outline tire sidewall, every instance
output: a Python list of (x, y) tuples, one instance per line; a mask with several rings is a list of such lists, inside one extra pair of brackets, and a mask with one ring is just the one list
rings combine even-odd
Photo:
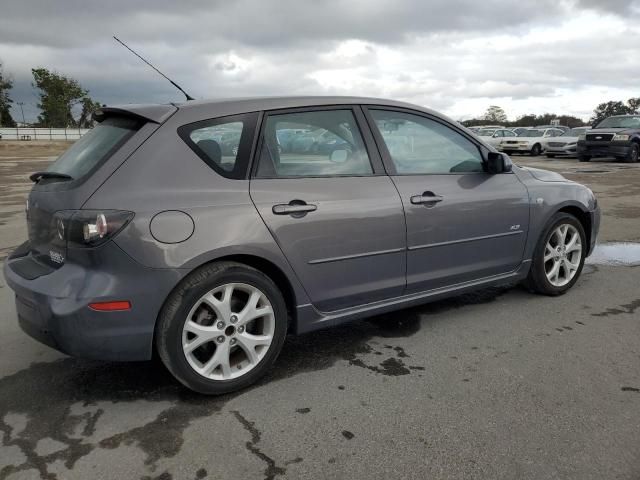
[[(639, 144), (635, 143), (633, 143), (630, 150), (628, 155), (625, 159), (626, 161), (630, 163), (634, 163), (638, 161), (638, 155), (640, 155), (640, 148)], [(634, 156), (634, 151), (635, 153), (635, 159)]]
[(539, 156), (541, 153), (541, 148), (539, 144), (534, 144), (534, 145), (531, 150), (531, 156)]
[[(158, 336), (158, 349), (165, 364), (174, 376), (188, 387), (198, 392), (208, 394), (222, 394), (246, 387), (259, 379), (270, 367), (278, 356), (283, 345), (287, 330), (287, 313), (285, 304), (281, 294), (273, 282), (259, 271), (244, 266), (232, 266), (224, 269), (193, 284), (190, 284), (174, 293), (178, 298), (174, 298), (172, 302), (168, 302), (167, 309), (162, 315), (160, 329), (162, 334)], [(225, 283), (244, 283), (258, 288), (266, 295), (274, 310), (275, 327), (273, 340), (268, 351), (261, 361), (246, 374), (234, 379), (226, 380), (209, 380), (198, 373), (189, 365), (182, 348), (182, 332), (189, 313), (197, 301), (208, 292)]]
[[(566, 293), (578, 280), (582, 271), (586, 257), (586, 235), (583, 227), (579, 220), (573, 215), (566, 213), (556, 213), (550, 220), (536, 247), (533, 258), (532, 273), (534, 280), (540, 291), (548, 295), (560, 295)], [(552, 285), (547, 278), (544, 267), (544, 250), (551, 234), (560, 224), (570, 224), (576, 228), (580, 236), (582, 248), (582, 253), (578, 270), (570, 282), (563, 286), (559, 287)]]

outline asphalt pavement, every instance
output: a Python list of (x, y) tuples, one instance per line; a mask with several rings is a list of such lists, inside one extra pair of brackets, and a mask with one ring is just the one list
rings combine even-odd
[[(605, 255), (598, 264), (588, 264), (575, 288), (561, 298), (536, 297), (517, 286), (495, 288), (287, 340), (283, 352), (269, 376), (247, 390), (215, 399), (190, 393), (174, 381), (158, 363), (104, 363), (69, 358), (31, 340), (17, 327), (11, 290), (0, 280), (0, 480), (11, 479), (276, 479), (367, 479), (371, 478), (436, 479), (640, 479), (640, 266), (612, 266)], [(590, 185), (601, 200), (605, 214), (601, 241), (640, 241), (640, 167), (601, 162), (583, 165), (573, 160), (515, 157), (516, 162), (551, 168)], [(0, 253), (7, 252), (24, 237), (23, 198), (28, 188), (23, 172), (48, 159), (43, 157), (0, 158), (0, 182), (6, 187), (0, 195)]]

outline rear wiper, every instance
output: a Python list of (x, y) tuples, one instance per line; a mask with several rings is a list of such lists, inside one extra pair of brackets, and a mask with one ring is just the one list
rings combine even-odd
[(69, 175), (61, 173), (50, 171), (39, 171), (41, 172), (36, 172), (29, 176), (30, 180), (36, 183), (42, 179), (47, 179), (52, 178), (64, 180), (73, 180), (73, 178)]

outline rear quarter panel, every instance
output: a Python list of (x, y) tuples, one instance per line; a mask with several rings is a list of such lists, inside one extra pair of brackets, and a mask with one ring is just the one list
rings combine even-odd
[[(89, 209), (120, 209), (136, 212), (133, 221), (114, 239), (115, 243), (139, 263), (152, 268), (181, 270), (184, 275), (203, 264), (224, 256), (241, 254), (257, 256), (274, 264), (288, 277), (298, 304), (308, 303), (306, 294), (273, 238), (260, 217), (249, 196), (249, 181), (228, 179), (219, 175), (204, 163), (184, 142), (177, 134), (177, 128), (181, 125), (218, 116), (213, 112), (199, 111), (199, 115), (180, 115), (180, 111), (172, 117), (107, 180), (91, 197), (83, 207)], [(195, 226), (193, 233), (180, 243), (161, 243), (151, 235), (150, 222), (155, 215), (168, 210), (184, 212), (192, 218)]]

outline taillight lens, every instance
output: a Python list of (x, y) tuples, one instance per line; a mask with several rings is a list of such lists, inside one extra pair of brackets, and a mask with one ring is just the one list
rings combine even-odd
[(114, 210), (79, 210), (72, 215), (69, 222), (69, 232), (67, 238), (69, 246), (74, 247), (94, 247), (99, 245), (114, 237), (119, 232), (123, 229), (134, 216), (133, 212)]

